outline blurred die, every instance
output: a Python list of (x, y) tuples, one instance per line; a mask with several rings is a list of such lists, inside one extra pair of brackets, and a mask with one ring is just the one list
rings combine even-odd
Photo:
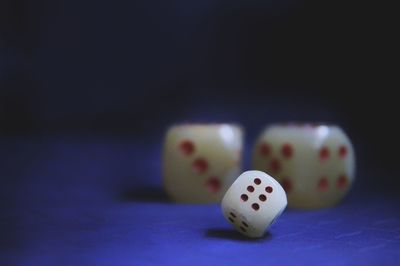
[(253, 149), (253, 168), (266, 172), (273, 176), (283, 185), (288, 197), (288, 206), (296, 208), (315, 208), (328, 207), (336, 204), (345, 197), (354, 180), (355, 172), (355, 161), (354, 150), (348, 137), (339, 126), (318, 124), (278, 124), (267, 127), (260, 135)]
[(229, 187), (241, 171), (241, 158), (243, 138), (243, 133), (240, 126), (233, 124), (184, 124), (170, 127), (166, 134), (163, 152), (163, 175), (164, 187), (170, 198), (177, 202), (188, 203), (213, 203), (220, 202), (224, 194)]

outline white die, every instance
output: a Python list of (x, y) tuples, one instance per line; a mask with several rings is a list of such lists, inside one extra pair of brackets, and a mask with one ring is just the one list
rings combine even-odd
[(328, 207), (337, 204), (348, 192), (354, 180), (355, 174), (355, 165), (354, 150), (349, 138), (340, 127), (333, 125), (295, 124), (280, 124), (267, 127), (260, 135), (254, 147), (253, 160), (253, 167), (273, 175), (283, 186), (288, 196), (288, 206), (296, 208), (315, 208)]
[(163, 177), (164, 189), (171, 199), (177, 202), (188, 203), (213, 203), (220, 202), (223, 196), (240, 172), (242, 147), (243, 131), (240, 126), (233, 124), (184, 124), (171, 126), (168, 130), (165, 137), (163, 152)]
[(242, 173), (236, 180), (228, 190), (222, 200), (222, 211), (225, 218), (241, 233), (247, 236), (256, 238), (263, 236), (266, 231), (280, 215), (284, 210), (287, 205), (287, 198), (284, 190), (276, 180), (264, 172), (253, 170)]

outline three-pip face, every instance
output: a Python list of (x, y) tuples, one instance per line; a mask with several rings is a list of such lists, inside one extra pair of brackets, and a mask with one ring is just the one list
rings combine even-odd
[(283, 186), (287, 194), (289, 207), (308, 208), (315, 208), (332, 206), (337, 203), (345, 196), (354, 180), (355, 165), (354, 152), (353, 148), (349, 139), (345, 134), (338, 126), (305, 124), (288, 124), (286, 125), (274, 125), (265, 129), (260, 136), (255, 145), (253, 153), (253, 167), (266, 172), (274, 176)]
[(241, 165), (242, 141), (243, 135), (242, 130), (239, 126), (230, 124), (185, 124), (171, 127), (167, 132), (164, 144), (163, 157), (163, 170), (164, 186), (167, 193), (172, 199), (178, 202), (193, 203), (206, 203), (219, 202), (228, 188), (240, 172)]

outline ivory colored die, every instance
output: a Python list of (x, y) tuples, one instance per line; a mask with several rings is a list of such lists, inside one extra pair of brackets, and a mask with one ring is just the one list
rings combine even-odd
[(246, 236), (255, 238), (263, 236), (266, 231), (280, 215), (284, 210), (287, 205), (287, 198), (284, 190), (276, 180), (264, 172), (254, 170), (244, 172), (239, 176), (226, 193), (222, 201), (222, 211), (225, 218), (241, 233)]
[(349, 139), (340, 127), (333, 125), (290, 124), (268, 126), (261, 134), (255, 145), (253, 153), (253, 167), (273, 175), (283, 185), (288, 197), (288, 206), (296, 208), (315, 208), (328, 207), (337, 204), (348, 192), (354, 180), (355, 166), (354, 150)]
[(166, 134), (163, 153), (163, 177), (164, 187), (170, 198), (177, 202), (186, 203), (211, 203), (220, 202), (225, 192), (233, 182), (240, 172), (243, 135), (241, 127), (233, 124), (184, 124), (170, 127)]

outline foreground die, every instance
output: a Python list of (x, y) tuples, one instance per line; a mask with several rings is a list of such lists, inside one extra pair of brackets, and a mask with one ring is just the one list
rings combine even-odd
[(164, 144), (163, 157), (163, 175), (164, 187), (168, 195), (175, 201), (183, 203), (211, 203), (220, 202), (225, 192), (233, 182), (240, 172), (241, 164), (242, 141), (243, 135), (242, 130), (239, 126), (230, 124), (185, 124), (171, 127), (167, 132)]
[(355, 164), (354, 151), (349, 139), (340, 127), (332, 125), (293, 124), (275, 125), (266, 128), (255, 144), (253, 156), (253, 167), (273, 175), (283, 185), (288, 197), (288, 206), (296, 208), (317, 208), (328, 207), (337, 204), (347, 193), (354, 180)]
[(287, 198), (284, 190), (278, 182), (266, 173), (254, 170), (244, 172), (239, 176), (226, 193), (222, 201), (222, 211), (225, 218), (241, 233), (247, 236), (256, 238), (263, 236), (266, 231), (280, 215), (284, 210), (287, 205)]

